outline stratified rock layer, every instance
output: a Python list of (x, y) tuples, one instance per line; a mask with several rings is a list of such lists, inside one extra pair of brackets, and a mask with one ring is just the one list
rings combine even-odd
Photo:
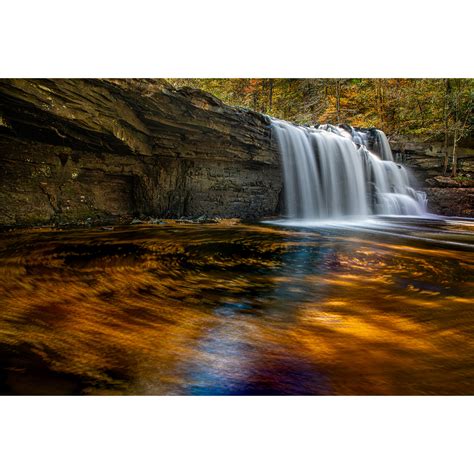
[[(433, 213), (448, 216), (474, 217), (474, 150), (473, 145), (469, 140), (457, 148), (458, 164), (458, 176), (454, 178), (443, 176), (444, 144), (439, 142), (422, 142), (411, 138), (400, 138), (390, 142), (396, 160), (401, 162), (411, 170), (417, 179), (419, 186), (426, 192), (428, 200), (428, 210)], [(449, 147), (448, 152), (450, 156), (453, 148)]]
[(85, 220), (110, 221), (124, 216), (145, 215), (172, 217), (212, 216), (254, 218), (275, 214), (282, 184), (278, 156), (267, 117), (249, 111), (227, 106), (211, 95), (191, 89), (175, 90), (164, 80), (0, 80), (0, 224), (78, 223)]

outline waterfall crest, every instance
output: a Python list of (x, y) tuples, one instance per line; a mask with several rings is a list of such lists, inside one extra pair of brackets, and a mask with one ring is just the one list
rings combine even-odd
[(408, 172), (404, 167), (394, 161), (387, 138), (381, 130), (359, 131), (347, 126), (341, 127), (328, 124), (312, 127), (297, 126), (284, 121), (272, 119), (272, 127), (277, 138), (283, 167), (286, 216), (290, 218), (313, 219), (334, 219), (346, 217), (365, 217), (375, 214), (404, 215), (421, 215), (426, 212), (426, 194), (412, 188)]

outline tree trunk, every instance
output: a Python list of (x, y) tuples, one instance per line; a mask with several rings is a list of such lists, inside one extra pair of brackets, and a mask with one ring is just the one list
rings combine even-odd
[(340, 121), (340, 81), (338, 78), (336, 81), (336, 122), (339, 123)]
[(378, 79), (376, 80), (377, 88), (377, 103), (378, 113), (380, 120), (382, 129), (384, 128), (385, 120), (384, 100), (384, 96), (383, 79)]
[(260, 112), (265, 114), (267, 112), (266, 108), (267, 104), (265, 99), (266, 95), (266, 86), (267, 80), (263, 79), (262, 78), (261, 85), (261, 92), (262, 102), (260, 108)]
[(456, 146), (459, 139), (458, 136), (462, 136), (461, 131), (459, 128), (460, 124), (459, 119), (459, 101), (460, 97), (461, 83), (459, 82), (455, 92), (454, 113), (454, 119), (455, 123), (454, 128), (453, 147), (452, 156), (452, 171), (451, 176), (455, 177), (457, 173), (457, 165)]
[(449, 79), (445, 79), (445, 84), (444, 107), (444, 152), (443, 171), (443, 175), (446, 175), (448, 166), (449, 159), (448, 148), (449, 123), (449, 94), (450, 90)]
[(456, 177), (457, 173), (457, 162), (456, 147), (458, 139), (458, 132), (456, 128), (454, 131), (453, 147), (452, 158), (452, 170), (451, 175), (452, 177)]
[(273, 94), (273, 79), (269, 79), (269, 112), (271, 113), (272, 108)]
[(383, 121), (382, 116), (381, 95), (380, 79), (375, 79), (375, 84), (376, 102), (376, 106), (377, 114), (379, 118), (380, 122), (380, 128), (383, 128), (382, 123)]

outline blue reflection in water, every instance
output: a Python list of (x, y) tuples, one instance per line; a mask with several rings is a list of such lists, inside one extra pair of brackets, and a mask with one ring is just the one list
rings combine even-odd
[(252, 305), (248, 302), (225, 302), (214, 310), (214, 314), (221, 316), (226, 316), (230, 317), (234, 316), (242, 311), (248, 311), (252, 309)]
[[(197, 350), (210, 356), (205, 364), (202, 359), (194, 361), (187, 368), (187, 378), (190, 382), (187, 388), (188, 393), (194, 395), (259, 395), (282, 394), (322, 394), (329, 393), (329, 383), (314, 364), (293, 355), (280, 353), (266, 364), (266, 351), (271, 351), (275, 348), (250, 342), (251, 337), (245, 324), (247, 318), (259, 317), (277, 331), (283, 331), (291, 324), (296, 323), (298, 316), (298, 307), (306, 301), (313, 301), (324, 297), (325, 291), (320, 284), (316, 293), (313, 282), (307, 280), (306, 276), (335, 270), (339, 265), (337, 251), (333, 246), (321, 245), (322, 238), (317, 234), (309, 236), (305, 234), (288, 240), (288, 250), (282, 255), (277, 269), (266, 270), (266, 277), (275, 283), (259, 289), (249, 298), (248, 289), (243, 289), (240, 301), (234, 292), (221, 296), (219, 305), (214, 308), (214, 314), (222, 318), (222, 322), (213, 327), (200, 341)], [(252, 275), (245, 275), (229, 272), (229, 279), (247, 277), (251, 281)], [(257, 327), (253, 326), (251, 331), (258, 331)]]

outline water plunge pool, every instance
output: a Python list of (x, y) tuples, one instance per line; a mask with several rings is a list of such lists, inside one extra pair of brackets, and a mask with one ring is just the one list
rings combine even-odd
[(6, 394), (363, 394), (474, 394), (473, 247), (473, 221), (460, 219), (429, 219), (389, 216), (365, 221), (294, 226), (295, 222), (196, 225), (180, 224), (125, 226), (112, 230), (94, 229), (60, 230), (17, 230), (0, 234), (0, 392)]

